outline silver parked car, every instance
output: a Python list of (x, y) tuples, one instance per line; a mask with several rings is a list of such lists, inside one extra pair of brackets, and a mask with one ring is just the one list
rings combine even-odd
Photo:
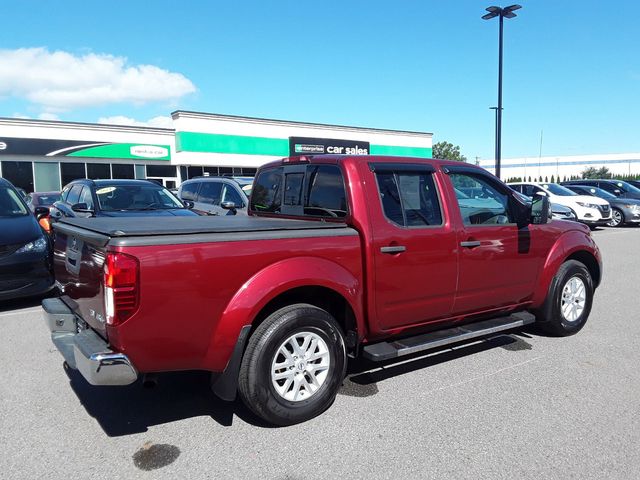
[(248, 202), (248, 198), (238, 182), (232, 178), (228, 177), (198, 177), (186, 181), (181, 184), (178, 190), (178, 196), (182, 201), (186, 200), (194, 202), (194, 211), (202, 215), (223, 215), (246, 214)]

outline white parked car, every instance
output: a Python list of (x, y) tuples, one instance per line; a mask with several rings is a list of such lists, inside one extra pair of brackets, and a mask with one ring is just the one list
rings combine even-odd
[(591, 229), (608, 224), (611, 220), (611, 207), (608, 201), (596, 197), (584, 195), (579, 195), (563, 186), (555, 183), (548, 183), (516, 182), (508, 185), (515, 190), (529, 197), (536, 195), (543, 195), (548, 196), (551, 202), (563, 205), (571, 209), (576, 216), (578, 221), (588, 225)]

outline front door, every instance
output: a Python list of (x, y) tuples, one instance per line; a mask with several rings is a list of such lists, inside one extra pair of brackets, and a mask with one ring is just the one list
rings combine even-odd
[(453, 305), (457, 271), (456, 236), (449, 222), (444, 216), (433, 168), (423, 164), (416, 165), (393, 163), (386, 164), (372, 163), (375, 188), (368, 188), (370, 214), (373, 226), (374, 290), (376, 311), (379, 329), (385, 330), (424, 323), (449, 316)]
[(459, 260), (459, 272), (458, 287), (453, 309), (454, 315), (479, 312), (526, 301), (533, 291), (533, 287), (537, 277), (541, 254), (534, 245), (535, 233), (527, 227), (519, 229), (516, 223), (515, 197), (506, 186), (492, 177), (481, 173), (452, 168), (448, 172), (456, 195), (463, 228), (458, 236)]

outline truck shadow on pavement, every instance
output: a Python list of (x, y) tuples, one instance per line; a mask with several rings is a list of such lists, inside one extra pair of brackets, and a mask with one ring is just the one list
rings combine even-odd
[(531, 338), (525, 331), (510, 334), (504, 334), (469, 343), (465, 343), (419, 353), (384, 362), (374, 362), (363, 359), (352, 360), (342, 387), (338, 393), (343, 395), (359, 397), (368, 397), (378, 393), (377, 383), (384, 380), (458, 359), (497, 348), (501, 348), (511, 351), (531, 350), (532, 346), (521, 337)]
[(263, 427), (270, 427), (249, 411), (239, 399), (233, 402), (222, 401), (213, 394), (210, 388), (210, 376), (208, 372), (196, 371), (166, 373), (159, 375), (157, 385), (152, 388), (146, 388), (140, 380), (128, 386), (118, 387), (98, 387), (88, 384), (78, 371), (66, 367), (66, 371), (71, 386), (89, 415), (93, 416), (107, 435), (113, 437), (145, 432), (149, 427), (195, 417), (210, 417), (222, 426), (232, 426), (234, 414), (248, 423)]
[[(145, 432), (152, 426), (198, 417), (209, 417), (222, 426), (230, 427), (235, 416), (252, 425), (265, 428), (273, 427), (251, 413), (238, 398), (233, 402), (222, 401), (213, 394), (210, 388), (210, 374), (199, 371), (175, 372), (158, 375), (157, 386), (147, 389), (140, 380), (131, 385), (122, 387), (98, 387), (88, 384), (78, 371), (64, 367), (71, 386), (89, 415), (95, 418), (105, 433), (111, 437), (115, 437)], [(359, 359), (350, 361), (348, 373), (338, 394), (359, 397), (368, 397), (378, 393), (377, 383), (387, 379), (492, 349), (501, 348), (514, 351), (531, 349), (531, 345), (514, 334), (493, 337), (472, 343), (431, 351), (428, 355), (420, 354), (404, 357), (398, 360), (377, 363)], [(526, 334), (518, 332), (520, 336), (527, 338)]]

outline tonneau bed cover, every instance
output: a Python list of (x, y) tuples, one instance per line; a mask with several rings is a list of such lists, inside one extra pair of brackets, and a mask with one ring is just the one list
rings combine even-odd
[(322, 236), (358, 235), (356, 231), (341, 222), (281, 219), (249, 216), (232, 216), (220, 217), (203, 216), (199, 217), (152, 217), (144, 218), (136, 217), (116, 218), (110, 217), (88, 218), (64, 218), (54, 224), (54, 230), (88, 240), (103, 247), (108, 243), (112, 245), (139, 245), (201, 242), (208, 241), (224, 241)]

